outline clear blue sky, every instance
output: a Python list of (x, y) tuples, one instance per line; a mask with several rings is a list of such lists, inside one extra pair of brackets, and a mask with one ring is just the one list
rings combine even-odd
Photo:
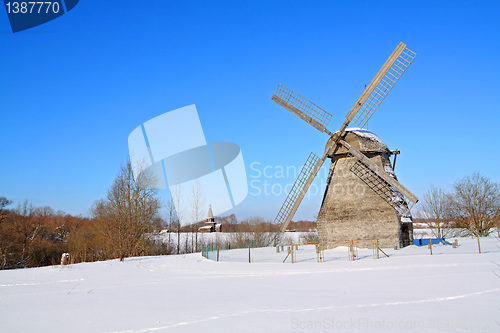
[[(250, 181), (257, 179), (249, 189), (251, 195), (233, 211), (241, 218), (258, 215), (273, 219), (285, 196), (256, 195), (265, 180), (271, 185), (293, 183), (294, 174), (284, 179), (279, 176), (279, 166), (300, 168), (311, 151), (321, 156), (327, 137), (270, 100), (279, 81), (333, 114), (329, 130), (337, 130), (349, 109), (398, 43), (402, 41), (419, 55), (377, 111), (369, 125), (392, 149), (400, 149), (396, 170), (400, 182), (421, 197), (432, 183), (449, 190), (456, 179), (477, 171), (498, 182), (500, 161), (498, 132), (500, 83), (500, 1), (164, 1), (81, 1), (72, 11), (53, 21), (33, 29), (12, 34), (5, 11), (0, 10), (1, 125), (0, 194), (17, 202), (26, 199), (74, 214), (86, 215), (93, 201), (103, 197), (128, 154), (127, 139), (131, 131), (145, 121), (170, 110), (196, 103), (207, 140), (234, 142), (241, 146)], [(311, 218), (317, 213), (322, 197), (321, 192), (306, 200), (297, 214), (297, 218)], [(267, 165), (270, 178), (256, 177)]]

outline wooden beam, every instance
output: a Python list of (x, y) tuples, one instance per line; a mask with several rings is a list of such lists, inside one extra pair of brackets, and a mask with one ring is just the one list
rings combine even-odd
[(394, 172), (395, 168), (397, 157), (398, 154), (394, 154), (393, 169)]
[(389, 257), (382, 249), (378, 247), (378, 251), (379, 250), (385, 255), (387, 256), (385, 257)]

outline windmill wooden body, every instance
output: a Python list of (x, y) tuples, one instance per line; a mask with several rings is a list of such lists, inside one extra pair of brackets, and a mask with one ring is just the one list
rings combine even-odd
[[(330, 171), (327, 186), (318, 218), (318, 232), (320, 241), (325, 242), (338, 240), (361, 239), (378, 239), (382, 245), (401, 245), (412, 240), (412, 232), (411, 221), (410, 207), (419, 200), (416, 196), (398, 182), (393, 169), (398, 151), (390, 151), (379, 137), (363, 128), (367, 126), (368, 121), (380, 104), (417, 55), (408, 49), (404, 43), (400, 43), (393, 52), (346, 116), (345, 120), (339, 130), (333, 134), (326, 128), (331, 118), (331, 114), (280, 84), (272, 99), (322, 132), (327, 133), (330, 137), (326, 145), (324, 155), (320, 158), (311, 153), (275, 219), (275, 223), (281, 223), (281, 231), (285, 231), (320, 168), (327, 159), (331, 159)], [(352, 120), (357, 125), (358, 129), (347, 129)], [(395, 155), (392, 166), (389, 156)]]

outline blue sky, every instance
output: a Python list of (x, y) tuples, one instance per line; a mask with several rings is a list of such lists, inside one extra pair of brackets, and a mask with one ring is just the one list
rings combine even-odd
[[(278, 83), (282, 83), (333, 114), (328, 129), (337, 131), (349, 109), (398, 43), (404, 41), (418, 56), (374, 115), (368, 126), (393, 149), (400, 149), (396, 170), (399, 180), (417, 195), (422, 196), (432, 183), (449, 190), (456, 179), (477, 171), (498, 182), (500, 161), (498, 144), (500, 56), (500, 1), (187, 1), (81, 1), (73, 10), (59, 18), (36, 28), (12, 34), (5, 11), (0, 11), (1, 124), (0, 195), (18, 202), (25, 199), (73, 214), (86, 214), (93, 201), (103, 197), (128, 154), (127, 139), (131, 131), (142, 123), (165, 112), (195, 103), (208, 141), (228, 141), (240, 145), (250, 181), (255, 181), (246, 200), (232, 211), (240, 218), (258, 215), (273, 219), (286, 195), (264, 195), (264, 181), (281, 186), (294, 182), (294, 175), (280, 177), (280, 168), (301, 167), (310, 152), (321, 155), (328, 138), (270, 100)], [(312, 218), (318, 211), (323, 193), (319, 192), (306, 199), (297, 214), (297, 218)], [(267, 165), (268, 178), (259, 175)]]

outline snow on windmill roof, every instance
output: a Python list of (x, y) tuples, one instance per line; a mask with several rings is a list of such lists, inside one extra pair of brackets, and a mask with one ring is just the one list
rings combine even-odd
[(386, 147), (388, 147), (387, 146), (379, 136), (378, 136), (374, 133), (368, 130), (360, 128), (347, 128), (345, 131), (354, 133), (359, 136), (378, 143)]
[[(365, 153), (368, 152), (372, 152), (389, 153), (389, 149), (382, 139), (374, 133), (368, 130), (359, 128), (347, 128), (346, 131), (345, 141), (355, 148)], [(347, 153), (347, 151), (344, 147), (340, 147), (335, 154), (338, 155)], [(327, 145), (327, 147), (330, 143), (330, 140)]]

